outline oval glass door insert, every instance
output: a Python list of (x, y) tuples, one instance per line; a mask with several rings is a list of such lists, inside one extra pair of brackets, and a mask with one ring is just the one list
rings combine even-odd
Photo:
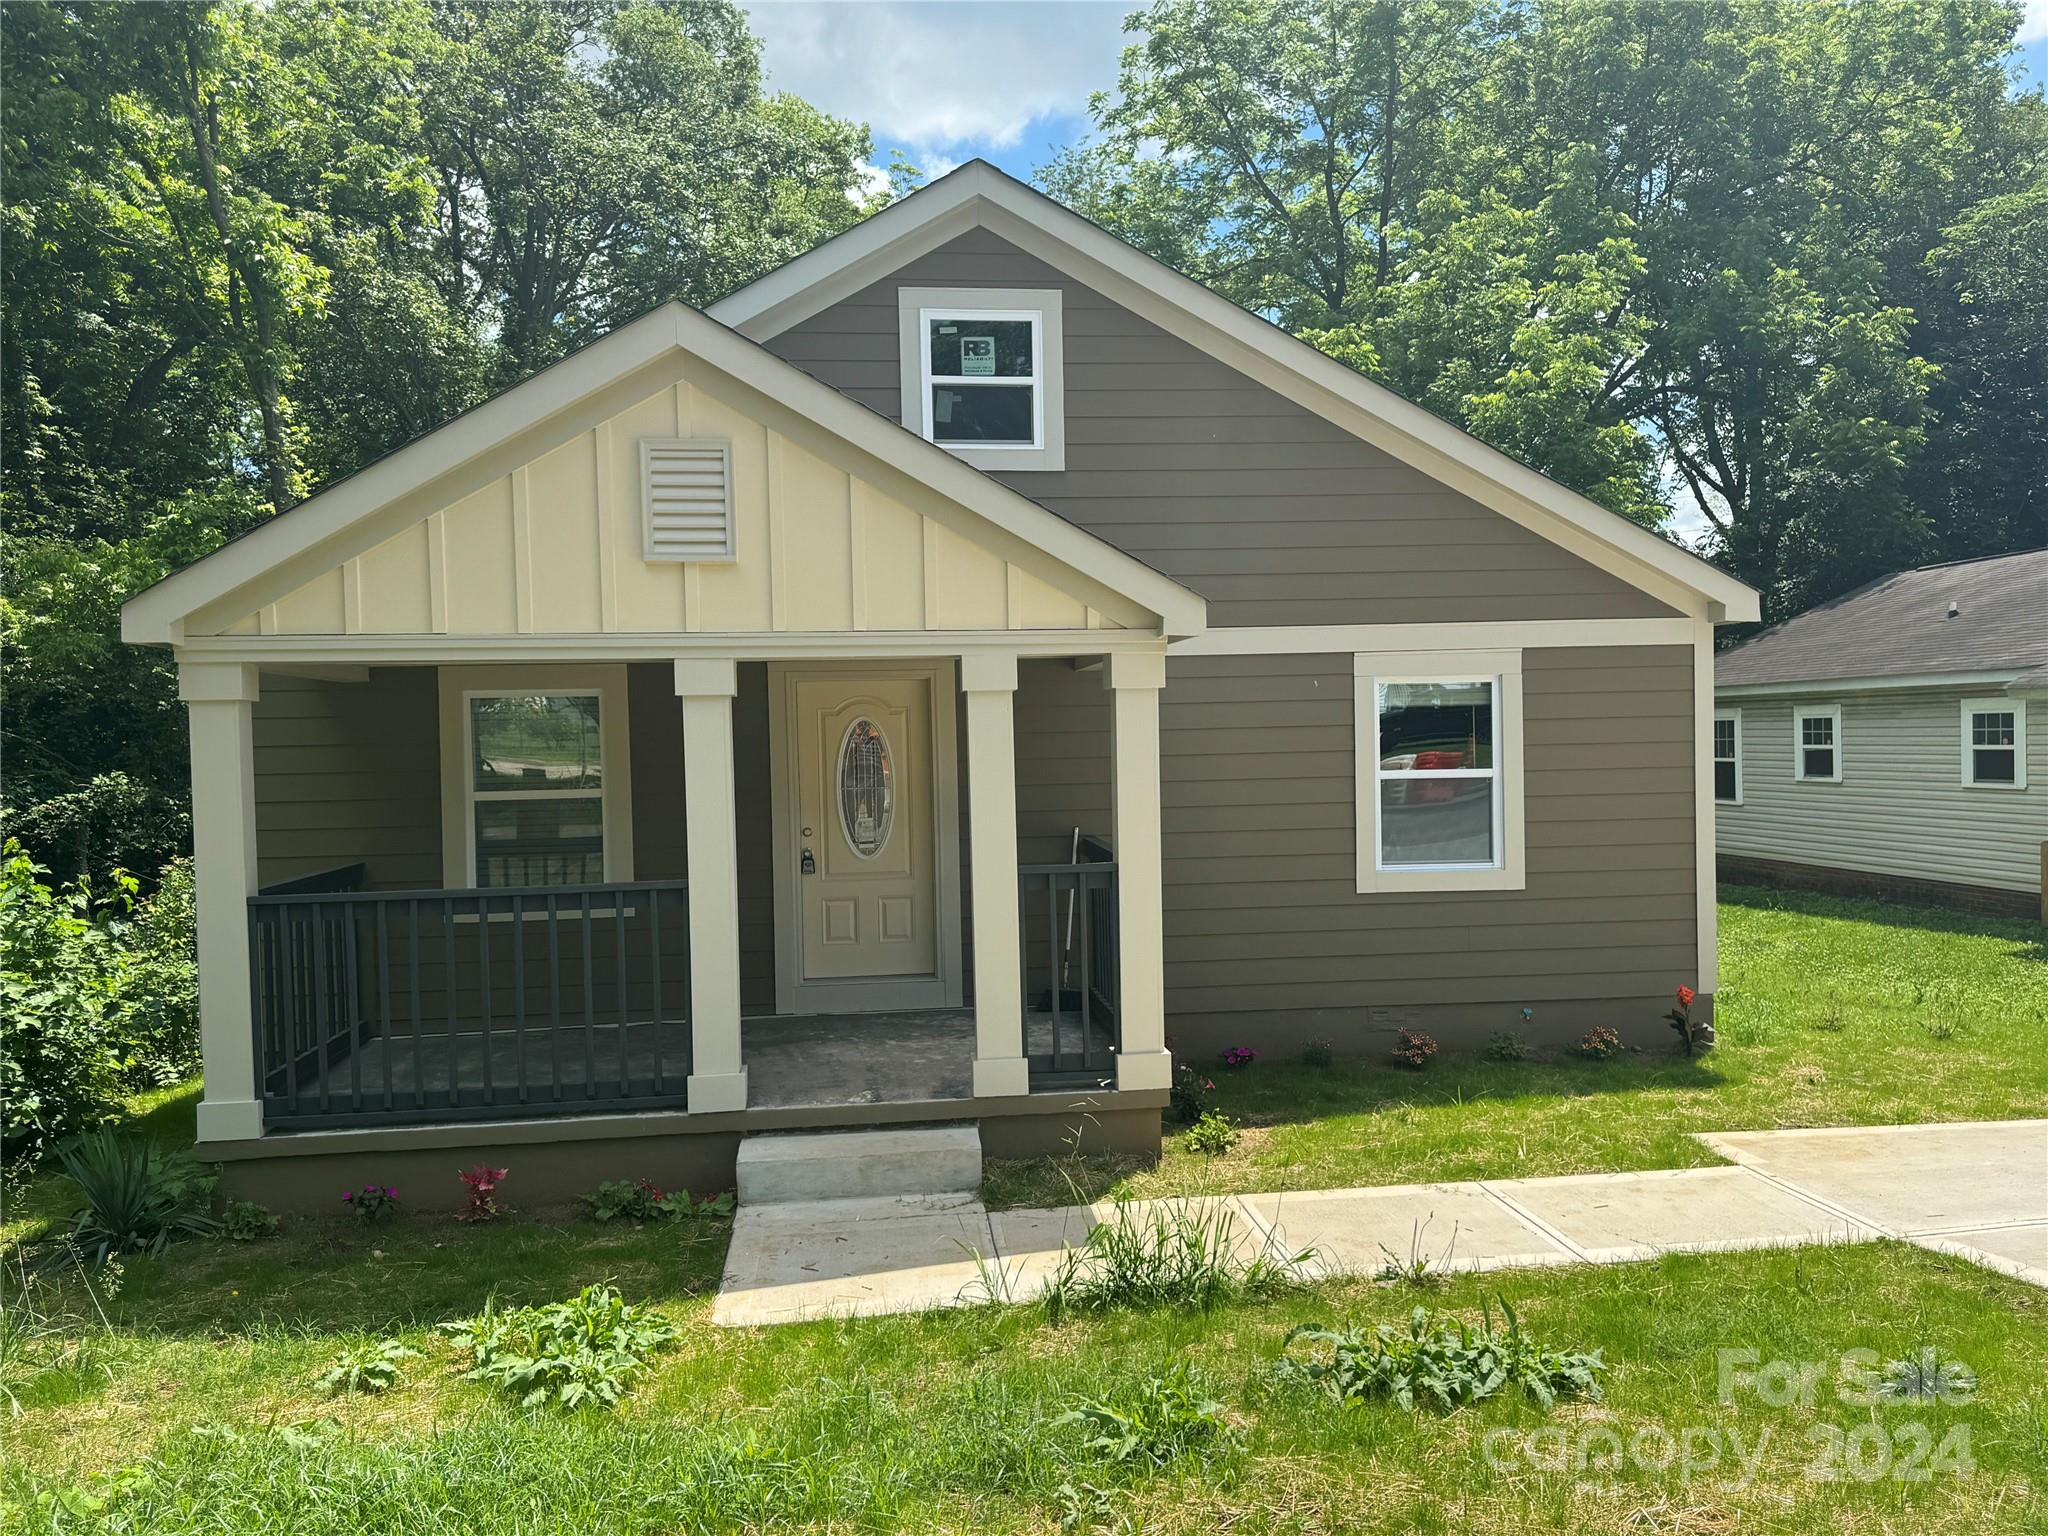
[(875, 722), (861, 717), (850, 724), (841, 742), (838, 761), (838, 805), (842, 832), (851, 850), (861, 859), (875, 858), (887, 844), (894, 820), (893, 763), (886, 739)]

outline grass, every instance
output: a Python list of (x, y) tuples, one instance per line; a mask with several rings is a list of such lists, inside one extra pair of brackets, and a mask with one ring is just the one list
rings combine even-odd
[(1389, 1062), (1342, 1060), (1325, 1069), (1267, 1060), (1235, 1073), (1215, 1066), (1216, 1108), (1244, 1128), (1236, 1147), (1220, 1156), (1193, 1151), (1174, 1133), (1156, 1169), (1114, 1159), (990, 1164), (983, 1192), (991, 1206), (1036, 1206), (1107, 1194), (1134, 1196), (1300, 1189), (1696, 1166), (1720, 1161), (1693, 1137), (1699, 1131), (2042, 1116), (2048, 1113), (2048, 952), (2039, 926), (1801, 893), (1724, 888), (1716, 1049), (1692, 1061), (1667, 1046), (1601, 1063), (1561, 1054), (1514, 1063), (1446, 1053), (1421, 1072)]
[[(1405, 1323), (1413, 1291), (1335, 1283), (1205, 1312), (1114, 1313), (1049, 1327), (1033, 1306), (723, 1332), (705, 1321), (725, 1246), (720, 1222), (624, 1231), (583, 1222), (466, 1228), (418, 1217), (370, 1230), (320, 1218), (253, 1249), (206, 1242), (132, 1261), (89, 1362), (17, 1382), (0, 1524), (30, 1532), (78, 1527), (60, 1516), (111, 1496), (90, 1529), (141, 1532), (630, 1533), (760, 1528), (1045, 1531), (1066, 1515), (1076, 1530), (1432, 1532), (2024, 1529), (2048, 1522), (2048, 1295), (1966, 1264), (1897, 1245), (1678, 1258), (1647, 1265), (1450, 1280), (1427, 1300), (1476, 1318), (1482, 1299), (1504, 1295), (1531, 1333), (1557, 1347), (1601, 1349), (1610, 1368), (1607, 1400), (1541, 1414), (1515, 1394), (1444, 1418), (1376, 1403), (1347, 1411), (1271, 1373), (1289, 1329), (1301, 1323)], [(500, 1298), (539, 1301), (607, 1275), (681, 1324), (681, 1336), (617, 1413), (525, 1410), (459, 1375), (459, 1359), (430, 1325)], [(1183, 1361), (1234, 1432), (1156, 1473), (1104, 1461), (1065, 1413), (1089, 1399), (1119, 1400)], [(1547, 1427), (1585, 1433), (1730, 1435), (1764, 1447), (1758, 1469), (1626, 1466), (1606, 1474), (1487, 1461), (1488, 1433)], [(1893, 1437), (1911, 1420), (1939, 1439), (1964, 1424), (1974, 1473), (1927, 1482), (1810, 1480), (1820, 1425)], [(1833, 1363), (1849, 1348), (1902, 1357), (1930, 1344), (1976, 1368), (1982, 1385), (1967, 1406), (1849, 1407), (1834, 1396)], [(1824, 1360), (1829, 1375), (1811, 1404), (1773, 1408), (1752, 1393), (1717, 1401), (1717, 1348), (1755, 1348), (1762, 1359)], [(386, 1332), (423, 1353), (388, 1394), (325, 1398), (311, 1382), (342, 1347)]]

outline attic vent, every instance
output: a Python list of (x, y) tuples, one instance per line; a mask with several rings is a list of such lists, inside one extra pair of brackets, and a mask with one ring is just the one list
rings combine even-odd
[(735, 557), (730, 443), (722, 439), (645, 439), (641, 441), (645, 546), (648, 561), (732, 561)]

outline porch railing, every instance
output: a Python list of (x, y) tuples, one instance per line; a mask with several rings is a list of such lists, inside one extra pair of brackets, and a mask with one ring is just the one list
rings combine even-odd
[(600, 1108), (683, 1108), (690, 1066), (689, 935), (685, 881), (518, 889), (263, 894), (249, 900), (255, 1051), (266, 1123), (339, 1126), (553, 1114)]
[(1097, 838), (1083, 837), (1076, 862), (1019, 866), (1019, 899), (1025, 1018), (1025, 1050), (1033, 1087), (1092, 1086), (1114, 1072), (1114, 1055), (1119, 1046), (1117, 870), (1110, 847)]

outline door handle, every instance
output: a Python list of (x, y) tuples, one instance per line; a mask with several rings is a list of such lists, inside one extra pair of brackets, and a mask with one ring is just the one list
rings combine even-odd
[(815, 875), (816, 871), (816, 861), (812, 848), (806, 847), (801, 850), (800, 867), (800, 873), (805, 876)]

